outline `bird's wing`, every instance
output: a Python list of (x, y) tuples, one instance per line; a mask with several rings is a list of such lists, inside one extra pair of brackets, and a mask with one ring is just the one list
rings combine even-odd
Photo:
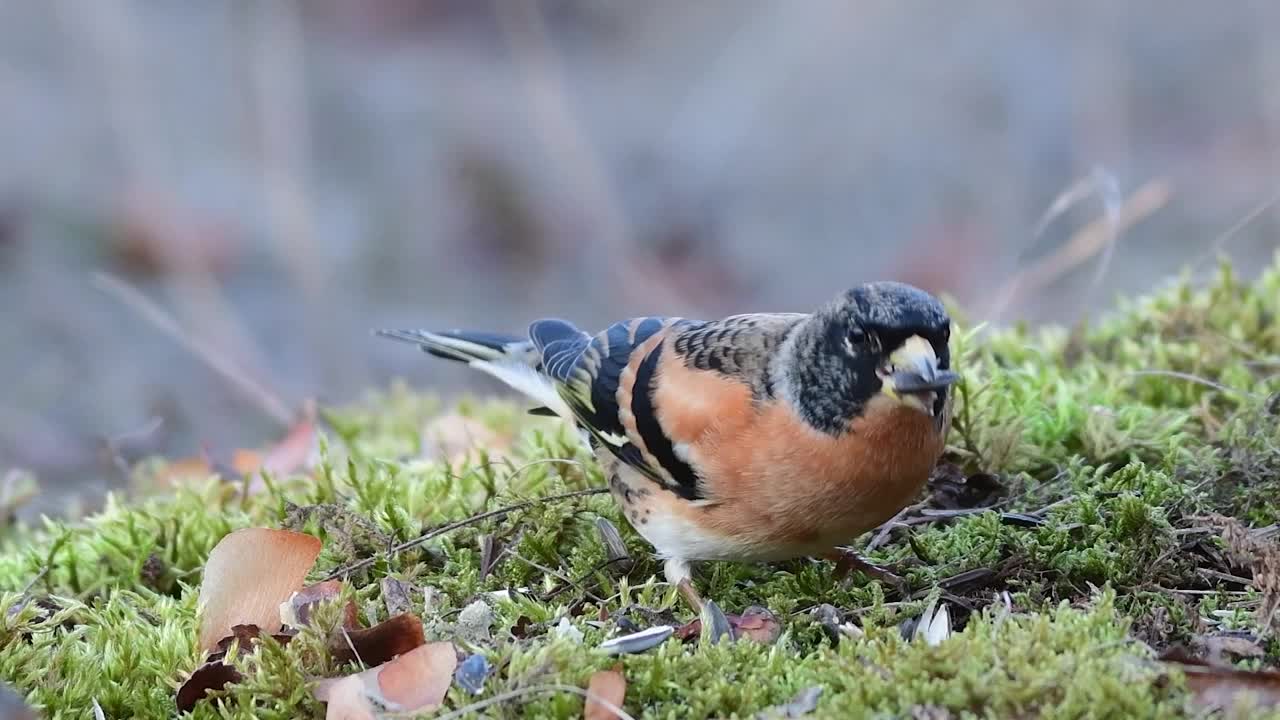
[(582, 427), (614, 456), (662, 486), (691, 501), (709, 498), (697, 469), (688, 461), (688, 451), (722, 415), (745, 412), (756, 402), (773, 396), (768, 370), (769, 359), (802, 314), (754, 315), (737, 315), (709, 323), (679, 318), (643, 317), (619, 322), (591, 338), (564, 321), (540, 321), (532, 326), (529, 334), (542, 355), (542, 371), (552, 380)]

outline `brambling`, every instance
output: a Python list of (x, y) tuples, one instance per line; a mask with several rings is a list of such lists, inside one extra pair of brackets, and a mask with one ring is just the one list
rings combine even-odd
[(465, 331), (378, 330), (376, 334), (416, 344), (431, 355), (466, 363), (501, 380), (542, 405), (529, 412), (558, 416), (576, 425), (597, 458), (629, 523), (665, 560), (664, 573), (697, 611), (704, 603), (691, 582), (690, 561), (770, 562), (814, 556), (838, 560), (841, 575), (854, 567), (883, 578), (894, 577), (841, 547), (891, 518), (918, 494), (944, 449), (957, 374), (950, 370), (950, 318), (940, 301), (924, 291), (902, 283), (878, 282), (856, 286), (811, 313), (739, 314), (710, 322), (674, 317), (640, 317), (622, 321), (593, 336), (560, 319), (536, 320), (525, 337)]

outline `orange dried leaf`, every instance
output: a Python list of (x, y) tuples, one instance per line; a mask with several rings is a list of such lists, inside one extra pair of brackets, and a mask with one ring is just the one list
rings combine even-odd
[(587, 690), (590, 695), (587, 700), (584, 707), (584, 720), (615, 720), (619, 717), (615, 711), (599, 701), (603, 700), (619, 708), (623, 707), (627, 684), (625, 679), (620, 670), (616, 669), (596, 672), (590, 678)]
[(301, 584), (321, 551), (321, 541), (314, 536), (285, 530), (262, 528), (245, 528), (225, 535), (213, 549), (206, 564), (198, 602), (201, 616), (199, 649), (213, 651), (221, 639), (230, 634), (234, 625), (256, 625), (263, 633), (276, 633), (281, 627), (279, 607)]
[(457, 661), (456, 651), (452, 643), (445, 641), (420, 646), (377, 669), (377, 688), (383, 699), (398, 706), (404, 711), (419, 711), (433, 709), (441, 704), (451, 684)]
[(373, 700), (379, 706), (393, 712), (418, 712), (437, 708), (442, 702), (452, 682), (457, 662), (456, 650), (451, 642), (443, 641), (420, 646), (385, 664), (347, 676), (323, 681), (312, 691), (316, 698), (329, 705), (326, 717), (360, 720), (372, 717)]

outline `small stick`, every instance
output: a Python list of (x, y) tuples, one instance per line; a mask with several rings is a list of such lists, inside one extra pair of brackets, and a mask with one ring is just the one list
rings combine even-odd
[(287, 428), (294, 423), (294, 413), (289, 410), (287, 405), (266, 388), (249, 377), (228, 358), (209, 345), (193, 337), (181, 328), (175, 319), (137, 289), (111, 275), (96, 271), (93, 276), (93, 284), (106, 293), (112, 295), (164, 333), (169, 336), (241, 391), (267, 415)]
[(574, 491), (527, 501), (474, 515), (442, 526), (413, 539), (392, 547), (385, 553), (356, 562), (338, 569), (326, 576), (323, 580), (330, 580), (349, 575), (353, 572), (366, 568), (381, 558), (387, 559), (396, 554), (415, 547), (454, 530), (469, 526), (487, 519), (499, 517), (543, 503), (609, 492), (608, 488), (600, 487)]

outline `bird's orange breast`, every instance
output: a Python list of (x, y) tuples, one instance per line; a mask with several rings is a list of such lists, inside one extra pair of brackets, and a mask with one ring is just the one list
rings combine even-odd
[(703, 507), (686, 507), (683, 511), (707, 531), (726, 533), (759, 547), (764, 555), (786, 556), (846, 543), (892, 517), (918, 493), (943, 449), (944, 440), (931, 417), (883, 396), (873, 400), (849, 432), (838, 437), (824, 434), (807, 425), (785, 403), (752, 404), (749, 394), (736, 402), (721, 404), (719, 416), (690, 443), (691, 460), (704, 477), (711, 502)]

